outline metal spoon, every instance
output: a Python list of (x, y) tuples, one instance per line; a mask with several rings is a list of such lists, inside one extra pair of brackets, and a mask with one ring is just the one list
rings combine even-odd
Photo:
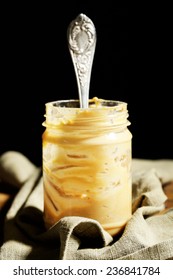
[(89, 93), (90, 79), (93, 60), (95, 50), (96, 40), (96, 32), (95, 27), (93, 23), (87, 16), (83, 14), (79, 14), (70, 24), (67, 31), (69, 49), (73, 63), (75, 71), (77, 81), (79, 98), (81, 108), (88, 108)]

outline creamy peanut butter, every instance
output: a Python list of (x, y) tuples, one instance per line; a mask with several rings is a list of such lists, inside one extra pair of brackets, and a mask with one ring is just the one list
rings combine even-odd
[(128, 119), (127, 104), (123, 102), (98, 99), (96, 97), (90, 100), (88, 109), (82, 109), (77, 107), (78, 102), (74, 100), (50, 102), (46, 104), (46, 118), (43, 124), (46, 128), (43, 134), (43, 170), (44, 192), (44, 218), (46, 227), (48, 228), (53, 225), (63, 217), (68, 216), (81, 216), (94, 219), (100, 222), (104, 229), (112, 235), (119, 233), (124, 227), (131, 216), (132, 201), (131, 200), (131, 140), (132, 136), (127, 127), (129, 124)]

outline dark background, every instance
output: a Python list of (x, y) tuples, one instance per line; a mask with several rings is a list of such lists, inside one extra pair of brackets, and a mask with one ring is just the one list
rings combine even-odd
[(170, 22), (169, 10), (164, 7), (134, 7), (120, 6), (114, 1), (96, 2), (93, 8), (93, 1), (70, 1), (65, 1), (60, 5), (51, 3), (29, 4), (22, 4), (6, 4), (2, 11), (3, 17), (1, 40), (1, 57), (2, 61), (1, 68), (1, 82), (0, 117), (1, 121), (0, 140), (0, 154), (9, 150), (15, 150), (21, 152), (37, 165), (41, 165), (42, 159), (42, 134), (44, 130), (42, 123), (44, 121), (45, 103), (49, 101), (78, 98), (76, 80), (70, 55), (68, 49), (66, 33), (69, 24), (79, 13), (84, 13), (94, 22), (97, 33), (97, 42), (91, 78), (90, 91), (90, 98), (96, 96), (102, 98), (121, 100), (128, 103), (129, 117), (131, 124), (129, 128), (133, 134), (132, 145), (133, 158), (142, 158), (153, 159), (168, 158), (173, 159), (172, 133), (173, 129), (172, 104), (172, 66), (171, 62), (172, 52), (170, 47), (172, 35), (170, 31)]

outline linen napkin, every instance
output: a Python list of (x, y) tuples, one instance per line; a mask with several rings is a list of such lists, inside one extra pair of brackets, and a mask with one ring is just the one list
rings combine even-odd
[(165, 208), (165, 202), (167, 198), (163, 190), (165, 184), (173, 181), (173, 160), (163, 159), (158, 160), (138, 159), (132, 159), (132, 176), (133, 214), (122, 233), (117, 236), (113, 237), (108, 234), (96, 220), (80, 217), (67, 217), (63, 218), (48, 230), (45, 229), (43, 218), (43, 189), (42, 168), (36, 166), (27, 158), (22, 154), (16, 151), (8, 151), (0, 156), (0, 184), (5, 186), (6, 183), (16, 190), (16, 194), (6, 214), (3, 228), (0, 229), (3, 236), (3, 241), (0, 248), (0, 259), (3, 260), (72, 260), (110, 260), (114, 259), (127, 260), (164, 260), (173, 259), (173, 209), (169, 209), (160, 215), (159, 212)]

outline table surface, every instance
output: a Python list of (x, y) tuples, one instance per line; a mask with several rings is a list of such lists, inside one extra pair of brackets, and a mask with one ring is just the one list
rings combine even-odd
[[(12, 194), (10, 192), (8, 187), (6, 191), (5, 192), (4, 186), (2, 190), (0, 185), (0, 215), (4, 212), (4, 208), (7, 208), (12, 201), (15, 195), (14, 189)], [(165, 203), (165, 209), (172, 208), (173, 206), (173, 182), (169, 182), (171, 183), (165, 185), (163, 188), (165, 193), (168, 198), (166, 202)]]
[(172, 208), (173, 206), (173, 182), (170, 183), (164, 186), (164, 191), (168, 198), (165, 204), (166, 208)]
[[(12, 202), (14, 197), (15, 197), (16, 193), (13, 188), (13, 190), (8, 186), (2, 186), (2, 188), (0, 183), (0, 228), (3, 228), (4, 221), (5, 215), (7, 212)], [(171, 182), (162, 187), (167, 197), (167, 199), (165, 203), (165, 209), (157, 214), (161, 215), (159, 214), (164, 214), (169, 208), (173, 208), (173, 182)], [(3, 231), (0, 231), (0, 246), (3, 242)]]
[[(15, 194), (14, 191), (11, 195), (11, 192), (10, 194), (8, 189), (6, 193), (3, 189), (2, 191), (0, 186), (0, 215), (1, 213), (1, 212), (6, 205), (12, 200)], [(166, 202), (165, 203), (166, 210), (168, 208), (172, 208), (173, 206), (173, 182), (172, 182), (168, 184), (166, 184), (163, 188), (165, 193), (168, 198)]]

